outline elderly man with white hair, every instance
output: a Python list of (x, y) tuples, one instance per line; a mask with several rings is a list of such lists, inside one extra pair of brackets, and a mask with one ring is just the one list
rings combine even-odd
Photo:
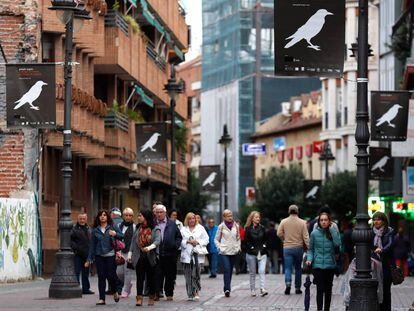
[[(165, 205), (160, 204), (155, 207), (156, 222), (161, 232), (161, 243), (159, 247), (159, 261), (157, 269), (156, 286), (156, 290), (157, 296), (163, 290), (162, 285), (162, 281), (165, 277), (164, 289), (167, 301), (172, 301), (173, 299), (174, 289), (177, 272), (177, 262), (178, 250), (181, 244), (182, 238), (180, 231), (175, 222), (167, 217), (167, 211)], [(159, 300), (159, 297), (155, 298)]]

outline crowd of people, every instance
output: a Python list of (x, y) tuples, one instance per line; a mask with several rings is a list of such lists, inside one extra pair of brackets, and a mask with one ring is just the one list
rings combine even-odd
[[(167, 215), (167, 208), (159, 202), (155, 202), (152, 210), (142, 210), (135, 216), (132, 208), (125, 208), (122, 212), (117, 208), (113, 208), (110, 213), (104, 210), (99, 211), (94, 220), (92, 229), (88, 225), (86, 213), (80, 214), (71, 234), (71, 245), (75, 255), (75, 271), (82, 288), (83, 295), (94, 294), (90, 287), (89, 276), (91, 264), (95, 265), (98, 278), (98, 286), (99, 296), (97, 305), (106, 305), (106, 295), (111, 294), (116, 303), (121, 298), (128, 298), (132, 292), (132, 282), (135, 275), (136, 285), (135, 306), (142, 306), (144, 297), (148, 297), (147, 305), (152, 306), (157, 301), (165, 297), (166, 301), (173, 301), (177, 270), (177, 263), (181, 268), (185, 279), (188, 301), (199, 301), (201, 292), (201, 274), (208, 262), (209, 278), (216, 278), (219, 271), (223, 273), (223, 295), (230, 298), (232, 287), (231, 283), (233, 272), (238, 273), (249, 272), (251, 297), (268, 295), (266, 288), (266, 273), (278, 273), (283, 270), (285, 278), (285, 295), (290, 295), (294, 285), (294, 294), (302, 294), (302, 271), (307, 270), (311, 271), (317, 290), (316, 301), (318, 310), (330, 310), (334, 276), (347, 271), (354, 258), (354, 247), (352, 243), (352, 225), (346, 221), (341, 221), (341, 230), (333, 220), (331, 212), (326, 206), (320, 209), (316, 218), (307, 222), (299, 217), (299, 207), (292, 204), (288, 209), (289, 216), (281, 221), (278, 225), (271, 221), (266, 228), (259, 212), (255, 211), (251, 212), (247, 219), (244, 227), (234, 219), (232, 210), (224, 210), (221, 223), (216, 225), (214, 218), (209, 218), (204, 227), (201, 216), (189, 212), (182, 222), (178, 219), (178, 212), (174, 210)], [(395, 235), (384, 213), (378, 212), (372, 216), (373, 226), (372, 259), (381, 262), (382, 288), (381, 310), (391, 310), (391, 300), (392, 270), (397, 266), (401, 267), (405, 275), (408, 275), (408, 256), (410, 245), (402, 226)], [(256, 287), (256, 275), (260, 285)]]

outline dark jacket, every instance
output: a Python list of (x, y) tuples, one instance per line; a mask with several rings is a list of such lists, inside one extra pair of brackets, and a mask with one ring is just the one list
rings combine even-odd
[(91, 231), (88, 225), (87, 224), (82, 226), (78, 223), (76, 223), (73, 227), (71, 233), (71, 247), (74, 253), (78, 256), (85, 260), (87, 259), (89, 252), (90, 245)]
[(399, 233), (395, 236), (394, 241), (393, 251), (394, 255), (394, 259), (405, 260), (407, 260), (411, 248), (410, 243), (408, 237), (402, 234)]
[(283, 251), (282, 250), (282, 243), (280, 239), (277, 235), (277, 231), (275, 228), (271, 228), (266, 231), (266, 245), (268, 250), (275, 250), (279, 252)]
[(161, 243), (159, 247), (159, 252), (160, 256), (177, 256), (178, 252), (178, 248), (179, 249), (181, 245), (182, 237), (179, 229), (175, 222), (169, 219), (167, 219), (166, 228), (165, 226), (164, 234), (162, 238)]
[[(374, 241), (373, 239), (372, 246), (372, 258), (379, 260), (382, 262), (383, 273), (383, 277), (386, 278), (390, 279), (391, 277), (391, 268), (394, 264), (393, 253), (393, 229), (390, 227), (388, 227), (383, 234), (382, 239), (381, 237), (382, 247), (382, 251), (380, 255), (375, 254), (374, 251), (376, 248), (374, 245)], [(373, 233), (374, 235), (375, 237), (375, 233)]]
[(261, 254), (267, 254), (266, 241), (266, 231), (264, 227), (260, 224), (259, 225), (255, 227), (251, 224), (245, 231), (245, 237), (244, 241), (246, 248), (246, 253), (252, 255), (258, 255), (259, 250)]
[[(103, 255), (113, 251), (113, 247), (112, 243), (113, 239), (123, 240), (123, 234), (119, 230), (118, 226), (113, 226), (107, 225), (105, 229), (105, 234), (101, 231), (100, 227), (97, 227), (92, 230), (91, 243), (88, 259), (90, 262), (94, 261), (96, 255)], [(113, 230), (116, 231), (116, 236), (113, 238), (109, 235), (109, 230)]]
[(136, 230), (136, 226), (133, 222), (129, 223), (125, 223), (124, 220), (122, 223), (118, 225), (119, 231), (123, 233), (124, 235), (123, 241), (125, 244), (125, 248), (121, 252), (125, 254), (128, 253), (129, 249), (130, 249), (131, 241)]
[(151, 243), (156, 247), (152, 249), (147, 253), (143, 253), (139, 247), (138, 243), (138, 239), (140, 232), (140, 227), (136, 230), (132, 238), (129, 251), (131, 252), (132, 260), (133, 267), (136, 267), (141, 256), (147, 256), (149, 263), (153, 267), (157, 264), (159, 249), (161, 238), (160, 228), (156, 227), (152, 231), (152, 239)]

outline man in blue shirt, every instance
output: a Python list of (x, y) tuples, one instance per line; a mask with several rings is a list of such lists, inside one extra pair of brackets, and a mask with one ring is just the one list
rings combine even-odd
[(218, 257), (218, 252), (214, 242), (214, 241), (218, 228), (217, 224), (216, 226), (214, 218), (209, 218), (208, 220), (206, 229), (209, 236), (209, 243), (208, 248), (209, 252), (208, 257), (210, 274), (209, 278), (216, 278), (217, 273)]

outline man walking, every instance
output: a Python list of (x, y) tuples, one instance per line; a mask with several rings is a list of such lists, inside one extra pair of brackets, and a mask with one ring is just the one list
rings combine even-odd
[(306, 222), (297, 216), (299, 213), (298, 206), (292, 204), (289, 208), (289, 217), (282, 220), (277, 230), (277, 234), (283, 242), (284, 263), (285, 273), (285, 281), (286, 287), (285, 292), (286, 296), (290, 294), (292, 279), (292, 265), (295, 269), (295, 294), (302, 294), (301, 287), (302, 282), (301, 278), (302, 274), (301, 267), (302, 263), (304, 248), (308, 249), (309, 241), (309, 235)]
[(208, 255), (210, 278), (216, 278), (217, 274), (218, 256), (218, 252), (214, 242), (218, 227), (215, 223), (215, 222), (214, 218), (209, 218), (207, 223), (207, 227), (206, 229), (209, 236)]
[(90, 294), (94, 294), (94, 292), (90, 290), (89, 273), (89, 267), (87, 268), (85, 267), (85, 263), (87, 259), (89, 252), (91, 231), (87, 223), (87, 213), (80, 213), (78, 217), (77, 223), (73, 227), (71, 233), (71, 247), (75, 255), (74, 257), (75, 263), (75, 271), (78, 282), (80, 282), (80, 276), (82, 273), (82, 293), (85, 295)]
[(266, 243), (268, 255), (270, 260), (267, 261), (268, 267), (268, 271), (274, 274), (279, 274), (279, 257), (281, 254), (281, 242), (278, 236), (277, 235), (276, 227), (274, 222), (270, 222), (268, 228), (266, 232)]
[(178, 250), (181, 245), (182, 237), (180, 231), (175, 222), (167, 218), (166, 211), (166, 207), (163, 205), (157, 205), (156, 209), (155, 209), (157, 225), (160, 229), (161, 233), (161, 243), (159, 246), (159, 261), (157, 269), (157, 281), (156, 292), (158, 296), (162, 289), (162, 280), (165, 278), (164, 288), (167, 301), (172, 301), (174, 292), (175, 283), (177, 272), (177, 262)]

